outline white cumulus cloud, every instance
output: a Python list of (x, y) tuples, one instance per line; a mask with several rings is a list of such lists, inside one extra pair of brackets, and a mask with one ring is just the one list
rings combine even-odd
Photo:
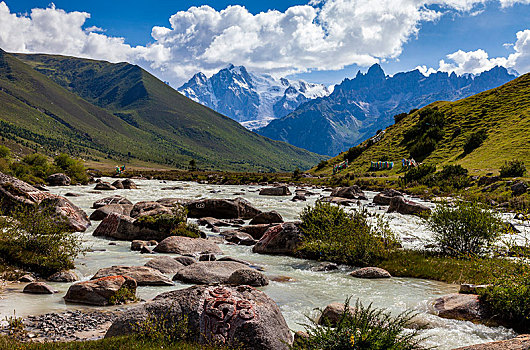
[[(364, 66), (398, 57), (402, 51), (404, 43), (415, 38), (424, 22), (434, 21), (448, 11), (465, 11), (469, 14), (479, 6), (495, 0), (309, 0), (307, 5), (291, 7), (282, 12), (274, 10), (253, 14), (241, 6), (229, 6), (225, 9), (218, 11), (209, 6), (194, 7), (175, 13), (169, 20), (169, 26), (157, 26), (152, 29), (152, 42), (144, 46), (130, 46), (122, 38), (109, 36), (104, 33), (104, 28), (84, 27), (91, 14), (84, 12), (67, 12), (57, 8), (53, 5), (45, 9), (33, 9), (29, 15), (20, 15), (12, 13), (5, 2), (0, 2), (0, 47), (6, 51), (34, 53), (41, 52), (108, 60), (113, 62), (124, 61), (141, 65), (165, 80), (178, 84), (198, 71), (212, 73), (229, 63), (246, 66), (253, 71), (283, 74), (306, 71), (311, 69), (334, 70), (353, 64)], [(449, 55), (449, 63), (443, 62), (443, 69), (456, 71), (477, 70), (495, 63), (483, 50), (473, 52), (459, 52)], [(523, 33), (514, 46), (514, 58), (520, 66), (528, 66), (528, 34)], [(528, 3), (530, 0), (496, 0), (502, 7), (511, 6), (517, 2)]]

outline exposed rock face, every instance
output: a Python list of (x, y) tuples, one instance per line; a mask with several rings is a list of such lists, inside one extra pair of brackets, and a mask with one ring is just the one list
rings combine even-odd
[(167, 318), (170, 323), (182, 318), (186, 314), (188, 321), (188, 327), (191, 332), (191, 340), (202, 343), (220, 342), (227, 345), (238, 344), (244, 344), (248, 349), (263, 350), (287, 350), (292, 342), (292, 337), (289, 329), (276, 303), (264, 293), (249, 286), (230, 287), (226, 286), (195, 286), (185, 289), (172, 291), (164, 293), (143, 305), (127, 310), (113, 324), (107, 332), (106, 337), (118, 336), (131, 334), (135, 331), (132, 325), (140, 323), (151, 317)]
[(131, 201), (124, 197), (119, 195), (115, 195), (113, 196), (107, 197), (96, 201), (93, 203), (92, 208), (95, 209), (105, 206), (110, 205), (130, 205), (134, 204)]
[(373, 279), (390, 278), (391, 274), (387, 271), (381, 268), (373, 267), (366, 267), (364, 268), (358, 269), (350, 273), (351, 276), (358, 278)]
[(109, 183), (107, 182), (101, 182), (97, 184), (96, 185), (94, 189), (97, 190), (106, 190), (104, 191), (111, 190), (116, 190), (117, 188)]
[(74, 271), (68, 270), (66, 271), (60, 271), (48, 277), (47, 280), (53, 282), (74, 282), (79, 280), (79, 278)]
[(274, 187), (264, 188), (260, 190), (259, 195), (276, 196), (285, 196), (293, 194), (289, 190), (288, 186), (276, 186), (278, 187)]
[(168, 274), (175, 273), (180, 269), (185, 266), (173, 258), (169, 256), (158, 256), (148, 261), (144, 266), (152, 268), (157, 270), (164, 274)]
[(284, 223), (272, 227), (267, 230), (261, 239), (257, 242), (252, 251), (255, 253), (270, 254), (278, 254), (293, 255), (296, 250), (301, 244), (301, 233), (298, 226), (294, 223)]
[(112, 204), (100, 207), (93, 212), (92, 213), (89, 218), (91, 220), (100, 221), (106, 218), (109, 214), (114, 213), (129, 216), (133, 207), (132, 205), (128, 204)]
[(283, 223), (284, 221), (282, 217), (278, 212), (274, 211), (269, 211), (271, 212), (264, 212), (260, 214), (259, 214), (250, 221), (250, 225), (264, 224)]
[(511, 189), (514, 196), (518, 196), (523, 194), (527, 192), (528, 188), (528, 184), (523, 181), (519, 181), (511, 185)]
[(237, 270), (232, 273), (228, 279), (228, 284), (235, 285), (249, 285), (255, 287), (259, 287), (264, 286), (269, 284), (268, 278), (263, 274), (257, 270), (245, 268), (244, 269)]
[(512, 339), (492, 342), (485, 343), (462, 347), (453, 350), (526, 350), (530, 349), (530, 334), (524, 334), (516, 337)]
[(56, 173), (47, 177), (46, 182), (51, 186), (69, 186), (71, 183), (71, 178), (66, 175), (62, 173)]
[(208, 284), (215, 283), (226, 284), (234, 271), (242, 269), (250, 269), (248, 266), (237, 262), (227, 261), (201, 261), (184, 267), (178, 271), (172, 279), (187, 283), (200, 284)]
[(367, 199), (364, 193), (357, 185), (352, 185), (354, 186), (346, 187), (340, 187), (333, 189), (333, 190), (330, 196), (333, 197), (337, 197), (349, 199), (361, 200), (365, 200)]
[[(317, 324), (321, 325), (336, 326), (345, 310), (345, 304), (341, 303), (332, 303), (327, 305), (317, 320)], [(356, 311), (353, 306), (349, 306), (348, 312), (353, 315)]]
[(431, 209), (426, 206), (403, 198), (404, 197), (392, 197), (387, 213), (396, 212), (407, 215), (424, 213), (422, 212), (430, 213)]
[(170, 231), (164, 229), (156, 230), (146, 226), (131, 217), (124, 215), (113, 213), (111, 213), (102, 221), (93, 233), (94, 236), (103, 236), (113, 238), (120, 240), (132, 241), (135, 240), (155, 240), (157, 241), (165, 239), (171, 235)]
[(58, 220), (65, 220), (70, 230), (84, 232), (90, 226), (90, 222), (86, 213), (67, 199), (63, 197), (40, 190), (24, 182), (6, 174), (0, 173), (0, 200), (5, 214), (9, 214), (13, 210), (19, 206), (26, 207), (37, 205), (40, 207), (49, 207), (53, 209)]
[(433, 306), (435, 311), (440, 317), (444, 318), (462, 320), (475, 322), (479, 322), (484, 320), (486, 316), (486, 312), (479, 303), (478, 295), (472, 294), (458, 294), (450, 294), (439, 298), (434, 301)]
[(374, 204), (383, 205), (390, 205), (390, 202), (393, 197), (403, 197), (402, 193), (393, 189), (385, 189), (385, 190), (378, 194), (374, 197), (373, 202)]
[(261, 213), (261, 211), (252, 206), (250, 202), (242, 198), (237, 198), (233, 200), (229, 199), (205, 199), (189, 202), (186, 206), (188, 210), (188, 217), (192, 218), (213, 217), (219, 219), (250, 219)]
[(188, 254), (204, 254), (209, 253), (218, 254), (222, 254), (221, 249), (214, 243), (208, 240), (200, 238), (192, 238), (177, 236), (170, 236), (162, 241), (155, 247), (154, 251), (161, 253), (174, 253), (183, 255)]
[(31, 282), (24, 287), (23, 292), (23, 293), (36, 294), (53, 294), (58, 292), (55, 290), (50, 286), (43, 282)]
[(113, 266), (111, 267), (99, 269), (91, 279), (94, 280), (104, 277), (113, 276), (127, 276), (133, 278), (136, 282), (138, 286), (162, 286), (173, 285), (173, 282), (159, 271), (149, 267), (143, 266)]
[(124, 289), (128, 289), (132, 295), (136, 295), (137, 282), (130, 277), (129, 276), (118, 276), (109, 276), (89, 281), (81, 282), (71, 285), (64, 298), (67, 302), (104, 306), (109, 305), (113, 303), (113, 298), (117, 292)]

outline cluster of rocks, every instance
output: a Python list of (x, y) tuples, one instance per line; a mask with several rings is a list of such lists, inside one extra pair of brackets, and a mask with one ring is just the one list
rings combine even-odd
[[(120, 312), (115, 310), (111, 311), (82, 311), (69, 311), (61, 313), (50, 313), (37, 316), (29, 316), (24, 319), (25, 332), (24, 336), (26, 340), (30, 340), (36, 342), (52, 341), (57, 342), (74, 341), (101, 338), (104, 336), (110, 326), (117, 318)], [(9, 330), (3, 327), (0, 332), (7, 334)]]
[(136, 189), (138, 188), (136, 184), (133, 180), (129, 179), (121, 180), (117, 180), (112, 183), (106, 182), (99, 179), (98, 178), (96, 185), (94, 189), (102, 191), (101, 190), (105, 191), (121, 189)]

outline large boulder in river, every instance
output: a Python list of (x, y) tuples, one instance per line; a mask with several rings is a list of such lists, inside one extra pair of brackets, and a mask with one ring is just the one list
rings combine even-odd
[(269, 211), (271, 212), (263, 212), (259, 214), (252, 219), (249, 224), (252, 225), (263, 224), (267, 224), (280, 223), (284, 222), (284, 221), (282, 217), (278, 212), (274, 211)]
[(122, 181), (122, 186), (123, 184), (124, 189), (136, 189), (138, 188), (136, 184), (133, 180), (129, 179), (126, 179)]
[(176, 273), (172, 280), (176, 280), (187, 283), (200, 284), (210, 284), (215, 283), (226, 284), (234, 271), (242, 269), (250, 269), (248, 266), (237, 262), (229, 261), (200, 261), (184, 267), (176, 272)]
[(453, 350), (526, 350), (530, 349), (530, 334), (523, 334), (511, 339), (498, 341), (490, 342), (457, 348)]
[(269, 281), (267, 277), (262, 273), (254, 269), (244, 268), (246, 269), (240, 269), (233, 272), (229, 277), (227, 283), (233, 285), (249, 285), (255, 287), (259, 287), (268, 285)]
[(356, 185), (352, 185), (354, 186), (346, 187), (340, 187), (333, 189), (332, 193), (329, 195), (332, 197), (337, 197), (349, 199), (361, 200), (365, 200), (367, 199), (363, 191)]
[(135, 325), (140, 324), (149, 319), (157, 319), (162, 318), (167, 324), (173, 324), (185, 317), (187, 318), (191, 341), (207, 344), (217, 343), (238, 346), (243, 343), (246, 348), (256, 350), (287, 350), (292, 342), (291, 332), (276, 303), (264, 293), (249, 286), (232, 287), (228, 286), (194, 286), (189, 288), (167, 292), (160, 295), (143, 305), (126, 310), (112, 325), (107, 332), (106, 337), (127, 335), (135, 333)]
[(297, 224), (293, 223), (282, 223), (268, 229), (260, 240), (254, 246), (252, 251), (255, 253), (270, 254), (274, 254), (293, 255), (298, 247), (299, 248), (302, 242), (301, 232)]
[(291, 195), (291, 193), (288, 186), (275, 186), (277, 187), (262, 188), (259, 193), (259, 195), (274, 196), (284, 196)]
[(350, 273), (350, 276), (358, 278), (371, 279), (377, 279), (392, 278), (391, 274), (387, 271), (381, 268), (375, 267), (366, 267), (358, 269)]
[(113, 213), (129, 216), (134, 205), (128, 204), (110, 204), (97, 209), (90, 215), (89, 219), (95, 221), (100, 221), (104, 219), (109, 215)]
[(390, 205), (390, 202), (393, 197), (403, 197), (402, 193), (396, 190), (392, 189), (386, 189), (376, 195), (373, 199), (373, 203), (375, 204), (382, 205)]
[[(342, 303), (331, 303), (325, 307), (321, 314), (316, 321), (318, 325), (325, 325), (335, 327), (338, 323), (342, 317), (344, 313), (346, 305)], [(350, 315), (354, 315), (356, 311), (355, 307), (349, 305), (348, 312)]]
[(124, 197), (119, 195), (116, 195), (108, 197), (96, 201), (93, 203), (92, 208), (95, 209), (105, 206), (110, 205), (134, 205), (131, 201)]
[(94, 236), (102, 236), (116, 239), (129, 241), (138, 240), (154, 240), (159, 241), (171, 236), (172, 234), (168, 228), (164, 227), (157, 227), (156, 225), (124, 215), (113, 213), (111, 213), (102, 221), (93, 233)]
[(121, 275), (131, 277), (137, 282), (138, 286), (162, 286), (173, 285), (170, 279), (164, 275), (158, 270), (144, 266), (111, 266), (113, 267), (103, 268), (98, 270), (91, 280), (95, 280), (104, 277)]
[(60, 221), (64, 220), (70, 230), (83, 232), (90, 226), (90, 222), (86, 213), (67, 199), (63, 197), (40, 190), (12, 176), (0, 173), (0, 201), (5, 215), (20, 207), (24, 207), (28, 208), (36, 205), (42, 208), (51, 208), (55, 217)]
[(62, 173), (56, 173), (47, 177), (46, 182), (51, 186), (69, 186), (71, 183), (71, 179), (66, 174)]
[(213, 217), (219, 219), (251, 219), (262, 212), (251, 205), (253, 204), (242, 198), (237, 198), (235, 199), (203, 199), (190, 202), (186, 205), (188, 212), (188, 217), (192, 218)]
[(268, 229), (273, 226), (275, 225), (272, 224), (261, 224), (257, 225), (249, 225), (239, 228), (238, 231), (249, 234), (253, 238), (257, 240), (260, 240)]
[(174, 274), (180, 269), (184, 267), (184, 265), (173, 258), (169, 256), (165, 255), (166, 256), (158, 256), (148, 261), (144, 266), (152, 268), (157, 270), (164, 274)]
[(428, 207), (419, 203), (414, 202), (409, 200), (407, 200), (403, 197), (398, 196), (391, 198), (390, 205), (387, 211), (388, 213), (395, 212), (406, 215), (413, 214), (430, 213), (431, 209)]
[(77, 281), (80, 279), (79, 278), (75, 272), (71, 270), (66, 270), (64, 271), (60, 271), (53, 274), (47, 278), (48, 281), (55, 282), (64, 282), (68, 283)]
[(23, 293), (36, 294), (52, 294), (57, 293), (57, 291), (47, 284), (43, 282), (31, 282), (24, 287), (23, 292)]
[(107, 182), (100, 182), (98, 183), (97, 183), (94, 189), (97, 190), (105, 190), (103, 191), (112, 190), (116, 190), (117, 188), (109, 183)]
[(115, 187), (117, 189), (124, 189), (124, 188), (123, 184), (121, 180), (117, 180), (115, 181), (111, 184), (111, 185)]
[(152, 215), (172, 214), (172, 210), (169, 208), (157, 202), (151, 201), (143, 201), (135, 204), (131, 210), (130, 217), (137, 218), (141, 216)]
[[(91, 305), (104, 306), (126, 301), (127, 300), (115, 300), (117, 295), (122, 299), (126, 294), (130, 297), (134, 297), (136, 293), (137, 284), (135, 280), (127, 276), (109, 276), (93, 280), (77, 283), (70, 286), (64, 298), (67, 302), (86, 304)], [(125, 291), (129, 293), (122, 293)]]
[(155, 247), (154, 251), (161, 253), (174, 253), (182, 255), (191, 254), (206, 254), (210, 253), (215, 254), (222, 254), (221, 249), (212, 241), (201, 238), (193, 238), (178, 236), (170, 236), (163, 240)]
[(486, 312), (480, 303), (478, 295), (472, 294), (462, 294), (454, 293), (437, 298), (433, 303), (433, 307), (436, 314), (440, 317), (444, 318), (468, 321), (477, 322), (481, 322), (485, 320), (486, 316)]

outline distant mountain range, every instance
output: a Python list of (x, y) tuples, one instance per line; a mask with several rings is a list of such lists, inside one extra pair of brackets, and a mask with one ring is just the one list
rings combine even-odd
[(301, 80), (297, 81), (292, 81), (285, 78), (277, 79), (270, 75), (250, 73), (242, 66), (235, 66), (231, 64), (209, 78), (201, 72), (197, 73), (186, 83), (177, 90), (191, 99), (208, 107), (239, 122), (250, 129), (266, 126), (271, 120), (283, 117), (293, 111), (301, 104), (315, 98), (329, 95), (328, 89), (320, 84), (312, 84)]
[(418, 70), (387, 76), (379, 65), (375, 64), (364, 74), (359, 71), (354, 79), (346, 79), (340, 84), (336, 86), (330, 95), (311, 100), (299, 106), (296, 110), (282, 118), (272, 121), (266, 126), (257, 130), (258, 133), (276, 140), (281, 140), (319, 154), (332, 155), (342, 152), (374, 135), (376, 131), (392, 124), (394, 115), (422, 107), (439, 100), (452, 101), (479, 93), (486, 90), (497, 87), (515, 78), (515, 74), (510, 74), (505, 68), (496, 67), (477, 76), (467, 75), (462, 76), (440, 72), (425, 76)]
[(297, 168), (306, 169), (317, 163), (322, 157), (299, 148), (258, 135), (248, 130), (234, 121), (187, 98), (140, 67), (126, 63), (113, 64), (108, 62), (62, 56), (10, 54), (0, 50), (0, 130), (1, 142), (15, 143), (27, 148), (52, 155), (60, 151), (88, 159), (97, 160), (110, 159), (112, 163), (162, 164), (174, 167), (186, 167), (193, 158), (199, 168), (240, 171), (291, 171)]
[[(518, 160), (523, 161), (530, 169), (530, 74), (525, 74), (499, 87), (453, 102), (441, 101), (435, 102), (417, 111), (400, 116), (399, 121), (355, 148), (356, 152), (344, 152), (327, 161), (327, 165), (312, 169), (317, 175), (332, 175), (333, 165), (349, 159), (349, 167), (340, 174), (354, 173), (359, 174), (366, 173), (370, 168), (371, 161), (388, 160), (396, 163), (393, 170), (384, 170), (376, 171), (382, 174), (395, 173), (401, 169), (401, 159), (410, 157), (415, 153), (422, 153), (421, 159), (422, 163), (436, 165), (440, 170), (444, 165), (459, 164), (469, 170), (471, 174), (477, 174), (498, 171), (505, 161)], [(480, 142), (476, 142), (474, 147), (466, 150), (466, 145), (473, 135), (483, 135)], [(427, 147), (429, 143), (423, 142), (423, 147), (418, 150), (418, 144), (422, 144), (421, 139), (433, 138), (437, 141), (431, 144), (431, 148)], [(436, 118), (428, 118), (432, 114), (436, 112)], [(492, 74), (501, 70), (495, 69)]]

